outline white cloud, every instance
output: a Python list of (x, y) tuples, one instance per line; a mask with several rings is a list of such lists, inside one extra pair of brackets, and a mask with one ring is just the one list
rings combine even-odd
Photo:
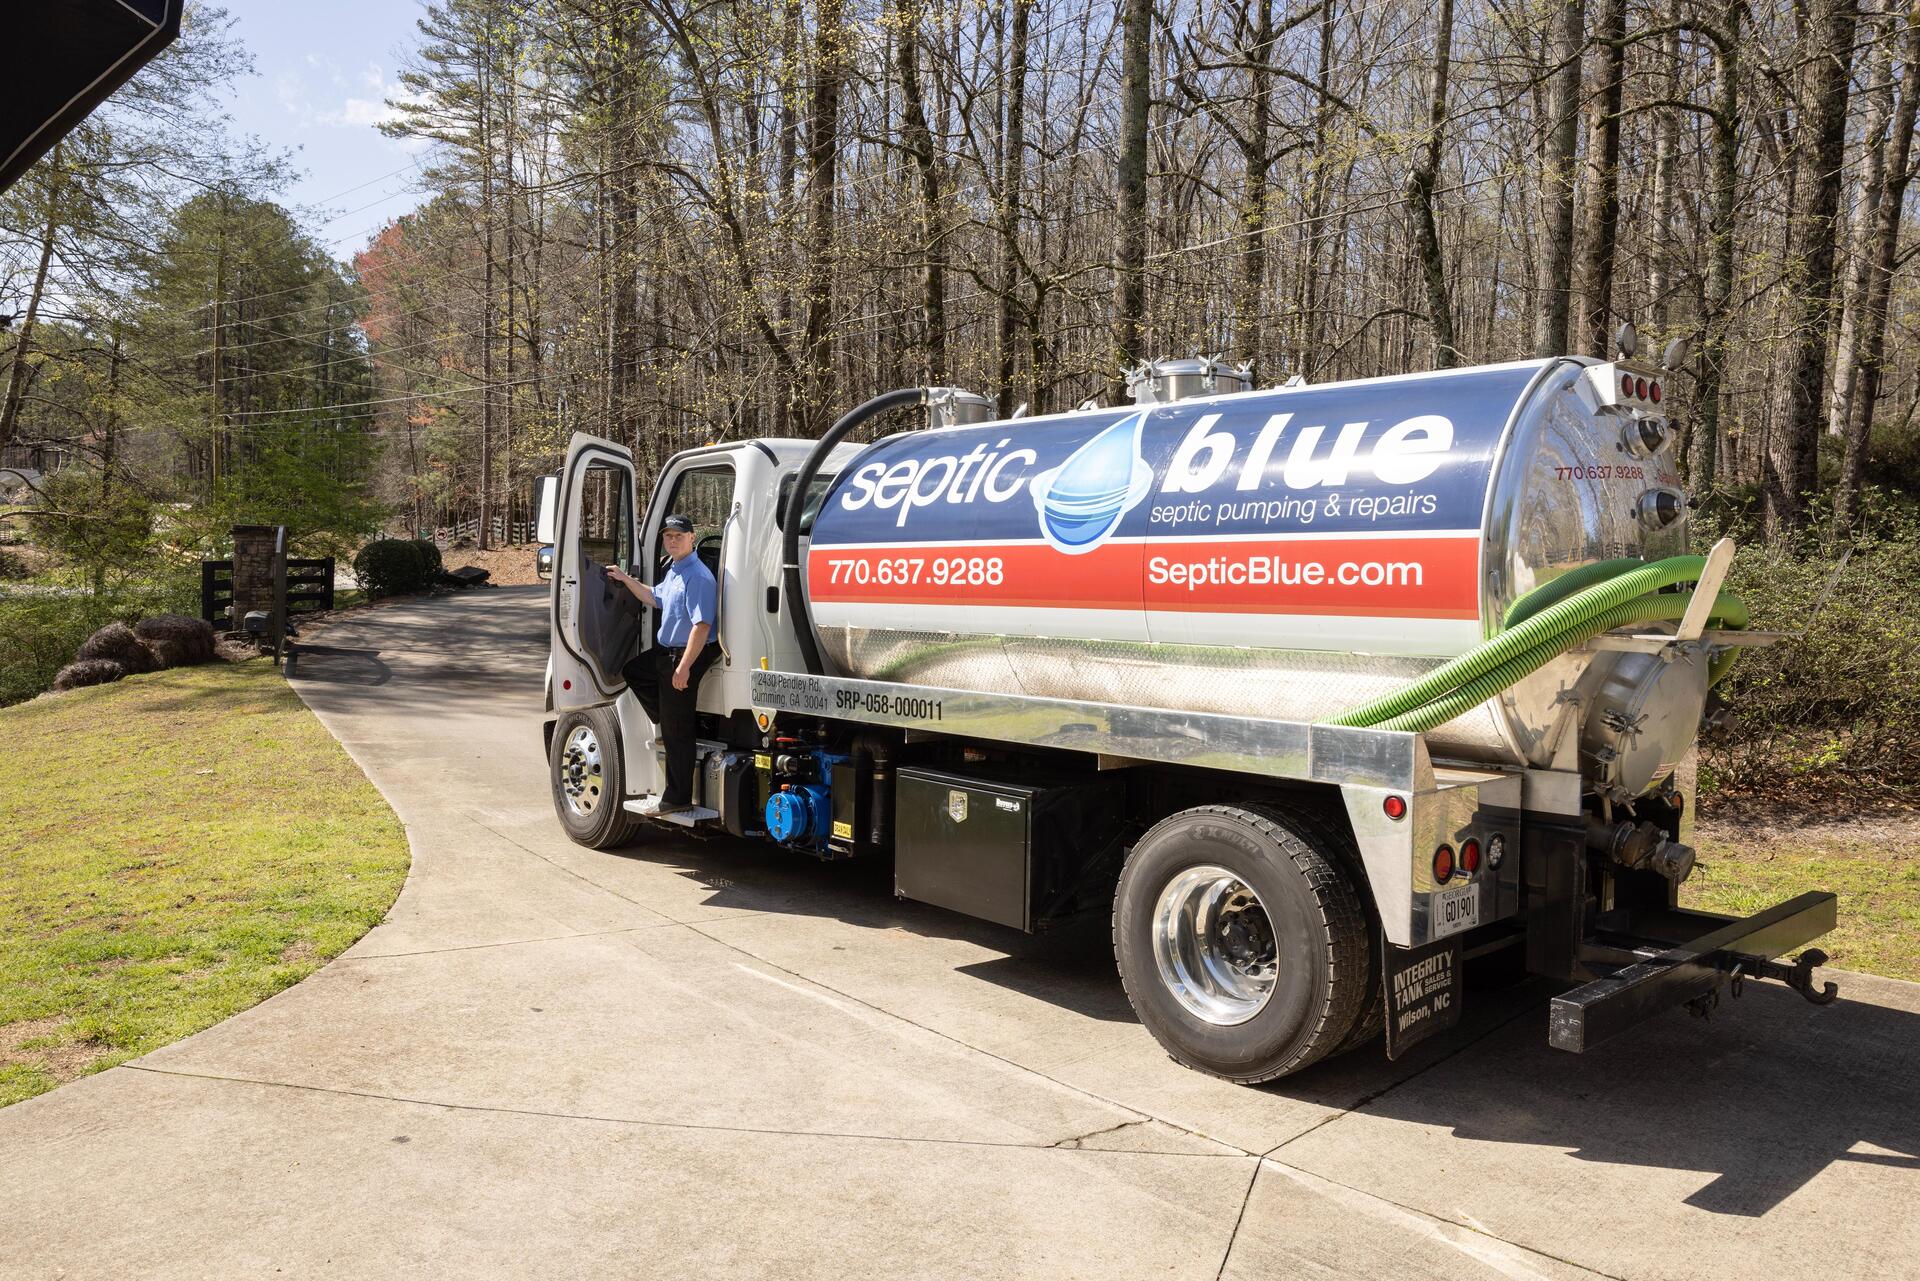
[[(419, 101), (418, 96), (406, 90), (399, 83), (387, 81), (383, 69), (377, 64), (370, 64), (360, 73), (359, 80), (369, 92), (367, 96), (347, 96), (335, 110), (311, 112), (310, 117), (314, 123), (328, 126), (350, 128), (375, 128), (399, 119), (402, 114), (393, 103)], [(410, 148), (414, 140), (402, 140)]]

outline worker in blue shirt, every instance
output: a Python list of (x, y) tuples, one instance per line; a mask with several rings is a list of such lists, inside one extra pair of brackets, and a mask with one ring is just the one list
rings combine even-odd
[(712, 573), (695, 553), (694, 523), (682, 514), (666, 516), (660, 540), (671, 562), (651, 588), (614, 566), (606, 569), (607, 578), (624, 586), (657, 613), (656, 643), (623, 665), (623, 677), (658, 730), (665, 746), (666, 780), (655, 814), (691, 809), (698, 685), (718, 652), (718, 645), (709, 645), (717, 614), (717, 586)]

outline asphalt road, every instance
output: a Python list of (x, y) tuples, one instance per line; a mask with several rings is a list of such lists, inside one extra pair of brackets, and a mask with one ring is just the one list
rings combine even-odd
[(188, 1041), (0, 1112), (0, 1277), (496, 1277), (1569, 1278), (1909, 1277), (1920, 1268), (1920, 986), (1843, 975), (1843, 1003), (1821, 1010), (1758, 984), (1708, 1022), (1671, 1014), (1582, 1058), (1547, 1049), (1543, 986), (1471, 995), (1465, 1025), (1395, 1065), (1370, 1048), (1257, 1090), (1215, 1082), (1171, 1063), (1131, 1017), (1100, 923), (1036, 939), (896, 900), (878, 869), (814, 863), (773, 849), (673, 835), (615, 855), (571, 846), (550, 812), (539, 725), (545, 596), (537, 589), (504, 589), (385, 607), (331, 628), (297, 664), (296, 687), (394, 803), (414, 844), (413, 871), (388, 921), (307, 982)]

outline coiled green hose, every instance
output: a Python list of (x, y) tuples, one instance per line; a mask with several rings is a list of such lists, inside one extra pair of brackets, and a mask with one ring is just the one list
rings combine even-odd
[[(1691, 594), (1651, 595), (1669, 587), (1696, 581), (1706, 562), (1699, 556), (1679, 556), (1652, 563), (1609, 561), (1571, 571), (1518, 601), (1508, 612), (1509, 625), (1500, 633), (1399, 690), (1352, 709), (1330, 722), (1337, 725), (1402, 729), (1429, 728), (1449, 720), (1504, 689), (1569, 648), (1601, 632), (1630, 623), (1682, 617)], [(1713, 614), (1733, 626), (1745, 626), (1745, 611), (1738, 601), (1722, 597)], [(1716, 663), (1716, 680), (1730, 663)]]
[[(1610, 609), (1507, 661), (1429, 703), (1376, 724), (1374, 728), (1420, 733), (1442, 725), (1512, 686), (1573, 647), (1614, 628), (1657, 621), (1676, 621), (1683, 617), (1693, 598), (1691, 593), (1648, 595)], [(1722, 595), (1708, 618), (1713, 625), (1739, 629), (1748, 625), (1748, 609), (1737, 598)], [(1715, 657), (1709, 669), (1709, 685), (1719, 682), (1731, 666), (1735, 651)]]

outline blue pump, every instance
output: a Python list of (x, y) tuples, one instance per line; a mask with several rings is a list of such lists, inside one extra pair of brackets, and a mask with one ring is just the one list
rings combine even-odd
[(769, 836), (783, 845), (820, 852), (827, 848), (832, 828), (832, 803), (830, 787), (833, 766), (851, 759), (843, 754), (819, 749), (799, 759), (798, 768), (783, 776), (769, 796), (765, 811), (765, 825)]
[(802, 783), (788, 786), (771, 794), (766, 807), (765, 816), (767, 830), (774, 840), (787, 845), (818, 846), (826, 841), (830, 830), (831, 804), (828, 787), (820, 784)]

